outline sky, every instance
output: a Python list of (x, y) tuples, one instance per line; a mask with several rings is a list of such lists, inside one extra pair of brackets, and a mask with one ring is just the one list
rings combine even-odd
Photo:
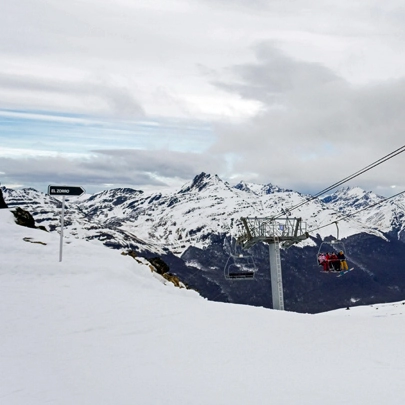
[[(0, 183), (8, 187), (32, 187), (44, 192), (50, 184), (81, 185), (90, 193), (121, 186), (143, 189), (161, 189), (180, 186), (201, 172), (216, 174), (233, 185), (241, 180), (263, 184), (269, 183), (307, 193), (315, 193), (361, 169), (403, 145), (405, 90), (405, 5), (399, 0), (353, 2), (348, 0), (291, 0), (74, 0), (67, 3), (61, 0), (4, 0), (0, 17)], [(405, 156), (401, 154), (348, 184), (388, 197), (405, 189), (402, 172)]]
[(0, 268), (0, 294), (5, 305), (0, 305), (0, 399), (9, 405), (76, 404), (123, 405), (137, 403), (148, 405), (162, 404), (235, 405), (271, 403), (321, 405), (361, 404), (378, 405), (382, 404), (399, 405), (405, 402), (403, 383), (405, 375), (403, 341), (405, 330), (405, 301), (347, 308), (314, 315), (208, 301), (192, 290), (180, 289), (150, 270), (143, 260), (121, 255), (119, 251), (107, 248), (97, 241), (87, 242), (81, 239), (65, 236), (62, 262), (58, 262), (59, 234), (15, 225), (12, 213), (3, 208), (0, 212), (0, 251), (2, 260)]

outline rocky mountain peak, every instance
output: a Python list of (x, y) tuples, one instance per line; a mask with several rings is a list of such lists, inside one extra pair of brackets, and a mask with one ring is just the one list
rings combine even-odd
[(275, 193), (279, 192), (283, 192), (292, 191), (292, 190), (283, 189), (276, 185), (274, 185), (270, 183), (263, 185), (264, 184), (259, 184), (246, 182), (242, 180), (236, 185), (233, 187), (239, 190), (255, 194), (256, 195), (266, 195)]
[(114, 189), (106, 190), (95, 194), (89, 197), (88, 200), (89, 202), (102, 200), (111, 202), (113, 205), (117, 205), (121, 204), (129, 199), (131, 199), (138, 195), (145, 193), (141, 190), (137, 190), (130, 188), (116, 188)]
[(183, 186), (179, 193), (185, 193), (195, 191), (201, 192), (202, 191), (210, 186), (217, 185), (221, 183), (225, 183), (215, 174), (215, 175), (208, 174), (204, 172), (203, 172), (196, 176), (195, 176), (191, 183), (187, 183), (187, 184)]
[(359, 208), (363, 205), (366, 206), (371, 204), (371, 203), (379, 201), (383, 199), (383, 197), (379, 196), (374, 193), (370, 191), (366, 191), (359, 187), (345, 187), (337, 190), (333, 193), (321, 199), (323, 202), (328, 204), (331, 203), (337, 203), (341, 205), (349, 205), (353, 207)]
[(248, 192), (250, 193), (257, 194), (257, 186), (255, 190), (252, 189), (252, 184), (250, 184), (242, 180), (237, 184), (233, 187), (238, 190)]

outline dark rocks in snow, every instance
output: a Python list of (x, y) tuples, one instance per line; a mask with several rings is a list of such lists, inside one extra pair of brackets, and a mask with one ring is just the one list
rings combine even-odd
[(26, 242), (28, 242), (36, 244), (47, 245), (47, 244), (41, 241), (35, 240), (34, 240), (30, 237), (25, 237), (22, 239)]
[(131, 250), (130, 250), (126, 252), (123, 252), (120, 254), (125, 255), (126, 255), (130, 256), (135, 259), (139, 256), (138, 255), (135, 251)]
[(12, 211), (15, 217), (15, 222), (19, 225), (31, 228), (36, 228), (35, 221), (32, 215), (27, 211), (19, 207), (16, 208), (16, 209)]
[(202, 172), (202, 173), (194, 177), (194, 178), (190, 186), (184, 188), (179, 192), (184, 193), (186, 193), (192, 191), (190, 190), (195, 190), (202, 191), (207, 185), (207, 180), (209, 179), (210, 175), (205, 174), (207, 173)]
[(157, 273), (163, 275), (168, 272), (169, 272), (170, 268), (160, 257), (154, 257), (146, 259), (156, 268)]
[(211, 174), (207, 174), (203, 172), (196, 176), (195, 176), (193, 180), (189, 186), (186, 186), (182, 188), (179, 192), (181, 194), (187, 193), (191, 191), (196, 191), (200, 192), (207, 188), (211, 185), (217, 183), (222, 183), (222, 180), (216, 175), (212, 176)]
[[(151, 263), (150, 267), (152, 271), (155, 271), (168, 281), (175, 285), (176, 287), (181, 288), (188, 288), (180, 279), (179, 277), (173, 274), (168, 272), (169, 266), (159, 257), (153, 257), (155, 258), (146, 259)], [(120, 254), (130, 256), (139, 262), (138, 258), (140, 257), (136, 251), (132, 250), (128, 250), (127, 252), (123, 252)]]
[(5, 201), (3, 196), (3, 192), (1, 188), (0, 189), (0, 209), (8, 208), (8, 206)]

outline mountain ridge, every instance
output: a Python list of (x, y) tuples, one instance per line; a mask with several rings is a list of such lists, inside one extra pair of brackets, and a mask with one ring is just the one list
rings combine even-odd
[[(331, 199), (312, 199), (300, 193), (271, 185), (258, 185), (241, 182), (232, 187), (217, 176), (202, 172), (178, 190), (147, 192), (130, 188), (106, 190), (91, 196), (83, 196), (77, 199), (69, 198), (66, 205), (65, 238), (80, 238), (101, 243), (108, 247), (118, 249), (130, 249), (146, 257), (160, 256), (182, 280), (209, 299), (271, 307), (269, 290), (268, 253), (265, 245), (259, 245), (250, 250), (261, 269), (254, 284), (241, 284), (236, 288), (224, 278), (223, 270), (230, 253), (230, 241), (238, 235), (240, 218), (249, 216), (264, 217), (279, 215), (286, 208), (302, 205), (291, 213), (308, 223), (310, 237), (296, 246), (282, 250), (283, 275), (287, 309), (291, 310), (315, 312), (353, 304), (352, 299), (361, 304), (369, 303), (377, 297), (384, 300), (403, 299), (396, 293), (405, 287), (402, 277), (405, 258), (403, 251), (405, 220), (402, 207), (405, 200), (400, 197), (385, 202), (383, 197), (374, 195), (358, 188), (346, 188), (336, 191)], [(316, 260), (317, 251), (323, 238), (335, 238), (339, 235), (346, 245), (346, 252), (358, 271), (347, 277), (351, 285), (344, 290), (345, 279), (336, 288), (333, 298), (327, 290), (332, 279), (326, 280), (324, 275), (320, 275)], [(29, 189), (15, 191), (3, 188), (4, 197), (14, 206), (20, 206), (30, 210), (37, 221), (53, 232), (59, 230), (60, 203), (57, 199)], [(316, 290), (309, 299), (300, 298), (300, 291), (306, 291), (311, 284)], [(360, 209), (381, 200), (381, 205), (354, 215)], [(384, 272), (385, 265), (392, 272), (389, 278)], [(337, 228), (333, 221), (348, 216), (340, 221)], [(374, 259), (370, 260), (370, 251), (374, 252)], [(350, 297), (345, 296), (349, 290), (353, 290)], [(388, 255), (393, 255), (398, 259), (393, 261)]]

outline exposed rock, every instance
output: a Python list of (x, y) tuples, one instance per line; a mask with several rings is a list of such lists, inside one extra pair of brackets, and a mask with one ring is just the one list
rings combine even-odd
[[(179, 288), (188, 288), (184, 283), (180, 281), (179, 277), (169, 272), (170, 267), (159, 257), (154, 257), (146, 259), (151, 265), (149, 266), (152, 272), (156, 272), (168, 281), (169, 281)], [(139, 262), (138, 258), (138, 254), (134, 250), (129, 250), (120, 254), (130, 256)]]
[(120, 254), (125, 255), (126, 255), (130, 256), (135, 259), (137, 257), (137, 253), (136, 252), (132, 250), (128, 250), (127, 252), (123, 252)]
[(15, 218), (15, 222), (19, 225), (31, 228), (41, 229), (42, 230), (48, 232), (48, 231), (45, 226), (41, 225), (40, 226), (36, 226), (35, 221), (32, 215), (27, 211), (19, 207), (18, 206), (15, 210), (11, 211), (14, 214)]
[(159, 257), (156, 257), (147, 259), (154, 267), (156, 272), (161, 275), (167, 280), (173, 283), (176, 287), (181, 288), (188, 288), (184, 283), (180, 281), (179, 277), (170, 273), (169, 274), (170, 267)]
[(169, 272), (170, 269), (168, 265), (159, 257), (152, 257), (154, 258), (150, 258), (146, 259), (155, 267), (157, 273), (161, 275), (165, 275), (164, 274)]
[(181, 288), (187, 288), (187, 286), (183, 283), (182, 283), (178, 277), (170, 273), (166, 273), (162, 276), (167, 280), (173, 283), (176, 287)]
[(24, 237), (23, 240), (27, 242), (38, 244), (44, 245), (48, 245), (44, 242), (31, 239), (33, 238), (28, 237)]
[(0, 190), (0, 209), (7, 208), (8, 208), (8, 206), (5, 201), (3, 195), (1, 188)]
[(15, 218), (15, 222), (19, 225), (31, 228), (36, 228), (35, 221), (31, 214), (27, 211), (19, 207), (17, 207), (12, 213), (14, 214)]

